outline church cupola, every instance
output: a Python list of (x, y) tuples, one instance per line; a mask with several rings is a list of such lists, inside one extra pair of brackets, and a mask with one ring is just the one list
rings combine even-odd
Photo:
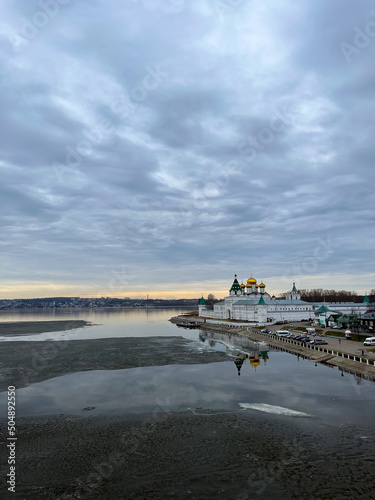
[(251, 276), (247, 281), (247, 291), (248, 293), (252, 292), (256, 292), (257, 282), (257, 281), (251, 274)]
[(295, 285), (295, 282), (293, 282), (293, 287), (291, 291), (291, 292), (288, 293), (286, 297), (289, 300), (300, 300), (300, 294), (297, 289)]
[(241, 287), (237, 279), (237, 274), (235, 274), (235, 278), (233, 282), (232, 286), (230, 290), (230, 295), (240, 295), (241, 293)]
[(234, 362), (235, 366), (236, 365), (238, 373), (238, 376), (240, 376), (240, 372), (243, 364), (246, 358), (244, 357), (239, 356)]
[(205, 300), (202, 295), (201, 299), (199, 300), (198, 307), (199, 315), (201, 315), (205, 310), (206, 312), (207, 308)]

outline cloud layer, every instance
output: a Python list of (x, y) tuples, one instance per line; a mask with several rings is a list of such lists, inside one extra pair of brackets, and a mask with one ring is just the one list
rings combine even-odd
[(78, 2), (74, 0), (7, 1), (0, 6), (1, 157), (0, 161), (2, 209), (1, 235), (3, 295), (21, 296), (23, 290), (36, 296), (80, 290), (81, 294), (128, 295), (158, 291), (199, 292), (200, 281), (209, 291), (223, 290), (222, 283), (230, 282), (235, 271), (245, 279), (251, 274), (270, 280), (276, 289), (285, 289), (294, 276), (306, 288), (318, 286), (316, 276), (322, 276), (322, 286), (363, 290), (370, 285), (368, 276), (373, 270), (374, 229), (374, 100), (375, 11), (370, 0), (357, 5), (348, 0), (310, 2), (230, 0), (152, 0)]

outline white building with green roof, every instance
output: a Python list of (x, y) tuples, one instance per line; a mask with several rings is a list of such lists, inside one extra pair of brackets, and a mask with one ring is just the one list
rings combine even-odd
[(232, 319), (246, 321), (259, 324), (264, 324), (279, 321), (290, 321), (309, 320), (314, 318), (313, 308), (311, 303), (301, 300), (300, 295), (294, 284), (292, 290), (287, 294), (285, 299), (276, 299), (266, 292), (266, 285), (262, 282), (258, 285), (256, 279), (252, 276), (247, 280), (246, 284), (238, 284), (237, 275), (235, 275), (233, 283), (229, 291), (229, 295), (224, 300), (214, 304), (213, 310), (208, 309), (206, 305), (202, 303), (202, 298), (199, 304), (199, 315), (204, 318), (223, 319)]

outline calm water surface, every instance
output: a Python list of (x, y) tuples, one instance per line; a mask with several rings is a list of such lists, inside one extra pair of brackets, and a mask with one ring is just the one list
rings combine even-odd
[[(0, 338), (0, 341), (13, 340), (36, 340), (86, 339), (126, 337), (171, 336), (181, 335), (181, 331), (177, 330), (176, 326), (168, 321), (171, 317), (187, 311), (187, 309), (155, 309), (136, 308), (127, 310), (107, 309), (86, 309), (78, 310), (72, 309), (62, 310), (24, 311), (4, 313), (0, 313), (0, 322), (69, 320), (76, 319), (91, 322), (94, 326), (63, 332), (50, 332), (45, 334), (8, 338)], [(188, 333), (184, 337), (193, 338)]]
[[(301, 358), (287, 353), (268, 349), (265, 344), (257, 344), (245, 338), (178, 328), (169, 322), (169, 318), (181, 311), (175, 309), (161, 310), (140, 310), (121, 311), (55, 311), (8, 314), (0, 316), (0, 321), (16, 321), (66, 319), (82, 319), (90, 321), (97, 325), (69, 332), (55, 332), (27, 337), (5, 338), (0, 340), (38, 340), (87, 339), (116, 337), (182, 336), (192, 341), (191, 349), (215, 349), (227, 352), (228, 362), (192, 365), (176, 365), (136, 368), (123, 370), (80, 372), (58, 377), (17, 390), (17, 416), (64, 413), (71, 414), (85, 414), (83, 409), (90, 409), (90, 414), (112, 414), (151, 411), (193, 411), (197, 408), (212, 409), (240, 410), (243, 403), (266, 405), (277, 414), (277, 406), (306, 413), (312, 418), (322, 420), (333, 425), (361, 424), (373, 427), (375, 410), (375, 383), (354, 376)], [(6, 392), (0, 395), (0, 410), (3, 415), (6, 410)], [(252, 408), (243, 411), (257, 411)]]

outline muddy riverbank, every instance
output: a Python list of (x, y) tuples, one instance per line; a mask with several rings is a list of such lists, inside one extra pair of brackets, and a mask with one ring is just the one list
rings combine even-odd
[(83, 340), (50, 341), (30, 342), (5, 342), (1, 344), (0, 355), (0, 391), (5, 391), (10, 384), (18, 389), (27, 385), (70, 373), (97, 370), (115, 370), (128, 368), (152, 366), (162, 366), (172, 364), (193, 364), (223, 361), (228, 359), (226, 354), (207, 349), (198, 350), (195, 342), (179, 337), (162, 337), (140, 338), (118, 338)]
[[(155, 412), (151, 414), (125, 415), (114, 417), (99, 417), (49, 416), (18, 419), (16, 494), (7, 494), (3, 485), (0, 491), (2, 498), (33, 499), (166, 499), (207, 499), (247, 500), (252, 498), (281, 499), (313, 499), (374, 498), (375, 481), (372, 469), (375, 436), (372, 430), (358, 427), (344, 428), (331, 428), (313, 419), (294, 418), (243, 411), (231, 412), (196, 409), (190, 413), (172, 413)], [(5, 454), (1, 458), (1, 470), (5, 472)]]
[(0, 322), (0, 337), (24, 336), (50, 332), (67, 331), (92, 325), (88, 322), (83, 320), (55, 320), (53, 321), (29, 321), (7, 322)]

